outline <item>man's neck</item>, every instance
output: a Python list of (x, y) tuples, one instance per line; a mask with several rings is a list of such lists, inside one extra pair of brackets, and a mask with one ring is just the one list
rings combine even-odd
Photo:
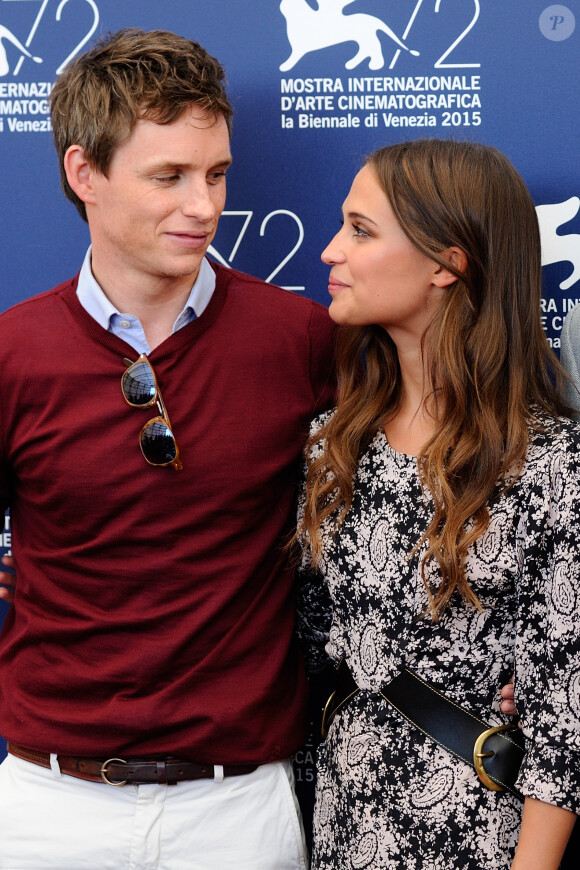
[(151, 351), (171, 335), (175, 322), (185, 305), (197, 275), (190, 275), (162, 278), (152, 275), (146, 276), (140, 275), (138, 279), (133, 275), (121, 274), (112, 279), (109, 268), (103, 268), (93, 249), (91, 265), (93, 276), (109, 300), (120, 313), (130, 314), (139, 319)]

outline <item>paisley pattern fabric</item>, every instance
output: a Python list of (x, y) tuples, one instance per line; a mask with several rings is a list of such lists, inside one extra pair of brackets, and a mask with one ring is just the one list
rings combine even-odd
[[(491, 499), (489, 528), (469, 551), (467, 577), (483, 608), (480, 612), (457, 596), (438, 624), (424, 616), (428, 601), (420, 569), (422, 551), (409, 555), (428, 522), (432, 506), (429, 494), (421, 490), (415, 458), (394, 451), (380, 430), (359, 461), (352, 507), (339, 531), (333, 534), (330, 522), (325, 526), (323, 559), (316, 573), (311, 570), (305, 553), (300, 573), (299, 628), (313, 671), (344, 656), (362, 692), (337, 715), (319, 752), (312, 870), (400, 868), (406, 870), (501, 870), (509, 867), (517, 841), (522, 804), (514, 795), (489, 791), (480, 782), (473, 769), (422, 734), (376, 694), (406, 665), (492, 726), (508, 720), (499, 711), (500, 689), (515, 670), (517, 703), (526, 739), (526, 755), (517, 785), (523, 793), (580, 813), (580, 427), (567, 421), (543, 420), (543, 432), (532, 432), (525, 467), (511, 488)], [(426, 572), (431, 583), (437, 585), (437, 567), (430, 563)]]

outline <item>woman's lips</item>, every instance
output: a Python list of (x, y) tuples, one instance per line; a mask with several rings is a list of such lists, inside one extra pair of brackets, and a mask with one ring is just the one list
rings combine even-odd
[(329, 278), (328, 290), (331, 295), (338, 292), (344, 288), (349, 286), (348, 285), (340, 281), (331, 275)]

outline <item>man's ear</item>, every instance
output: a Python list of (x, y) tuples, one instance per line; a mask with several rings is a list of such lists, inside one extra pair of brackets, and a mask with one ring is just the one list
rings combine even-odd
[(67, 150), (65, 154), (63, 163), (68, 183), (71, 188), (83, 203), (94, 203), (94, 196), (93, 179), (94, 171), (89, 164), (86, 158), (84, 150), (80, 145), (72, 145)]
[[(467, 268), (467, 256), (463, 250), (455, 246), (447, 249), (441, 252), (441, 257), (448, 262), (453, 269), (461, 273), (465, 272)], [(438, 264), (434, 276), (433, 283), (437, 286), (441, 288), (447, 287), (457, 280), (456, 275), (450, 270)]]

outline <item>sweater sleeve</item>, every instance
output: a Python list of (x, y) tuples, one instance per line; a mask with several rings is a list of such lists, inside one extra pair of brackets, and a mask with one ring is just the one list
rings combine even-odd
[(336, 327), (330, 319), (326, 308), (313, 302), (309, 326), (310, 360), (310, 381), (314, 399), (314, 413), (318, 414), (327, 410), (335, 404), (336, 394), (336, 379), (334, 349), (334, 339)]
[[(10, 506), (11, 495), (10, 494), (11, 489), (9, 481), (9, 473), (7, 459), (7, 454), (8, 446), (6, 433), (7, 431), (4, 405), (0, 405), (0, 511), (3, 515)], [(6, 389), (5, 381), (2, 386)]]
[(522, 532), (522, 566), (518, 591), (515, 682), (516, 705), (522, 716), (522, 725), (526, 741), (526, 753), (517, 784), (524, 795), (580, 813), (580, 560), (578, 556), (578, 542), (580, 538), (580, 449), (577, 439), (566, 447), (560, 441), (546, 470), (537, 480), (531, 494), (526, 530)]

